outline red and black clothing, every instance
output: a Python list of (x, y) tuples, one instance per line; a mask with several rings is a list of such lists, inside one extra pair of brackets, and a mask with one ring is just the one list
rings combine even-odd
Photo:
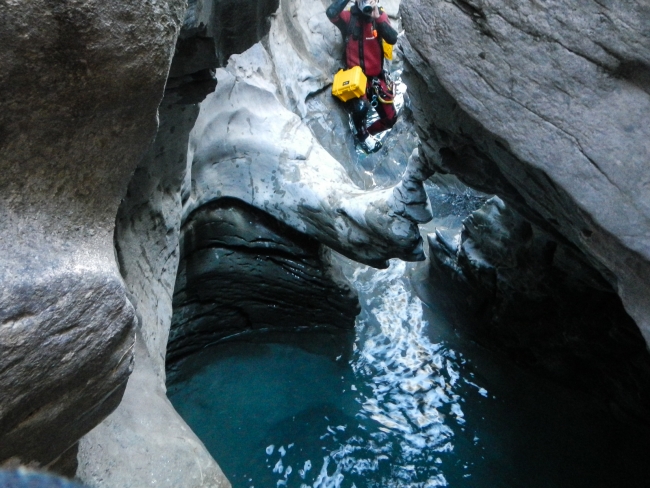
[(368, 110), (368, 99), (375, 95), (375, 85), (379, 84), (379, 90), (392, 99), (392, 95), (386, 83), (383, 68), (383, 62), (384, 58), (382, 40), (392, 45), (397, 42), (397, 33), (390, 24), (387, 14), (381, 8), (379, 18), (374, 19), (369, 15), (364, 14), (355, 3), (350, 10), (344, 10), (349, 0), (336, 0), (326, 11), (328, 17), (340, 30), (346, 42), (346, 62), (348, 69), (359, 65), (368, 78), (366, 94), (362, 99), (354, 99), (347, 102), (351, 110), (357, 133), (360, 140), (365, 140), (369, 134), (375, 134), (392, 127), (398, 118), (392, 103), (384, 103), (378, 102), (375, 108), (380, 118), (369, 127), (365, 128), (365, 117)]

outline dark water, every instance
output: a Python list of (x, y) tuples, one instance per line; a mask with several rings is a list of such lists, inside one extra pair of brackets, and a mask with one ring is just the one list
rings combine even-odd
[(235, 487), (293, 487), (420, 488), (442, 486), (475, 487), (649, 487), (650, 471), (644, 464), (650, 445), (643, 434), (615, 422), (581, 395), (503, 362), (457, 334), (436, 312), (434, 303), (425, 306), (412, 290), (422, 278), (422, 268), (393, 260), (390, 269), (382, 271), (346, 263), (348, 275), (359, 291), (363, 309), (354, 333), (267, 336), (259, 342), (233, 342), (208, 348), (184, 363), (168, 393), (173, 404), (207, 446)]

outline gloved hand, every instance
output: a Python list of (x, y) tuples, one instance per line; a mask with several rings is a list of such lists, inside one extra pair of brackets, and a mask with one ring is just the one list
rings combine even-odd
[(378, 19), (381, 14), (379, 10), (379, 1), (377, 0), (370, 0), (366, 3), (369, 5), (374, 8), (373, 9), (371, 15), (372, 19)]

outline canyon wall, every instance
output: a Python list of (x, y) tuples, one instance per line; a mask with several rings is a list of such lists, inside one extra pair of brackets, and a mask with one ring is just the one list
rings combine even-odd
[[(444, 290), (455, 316), (474, 314), (469, 332), (490, 348), (505, 352), (518, 362), (542, 371), (575, 387), (586, 389), (623, 419), (648, 425), (650, 363), (647, 347), (650, 336), (650, 172), (650, 7), (639, 1), (621, 4), (564, 0), (547, 2), (474, 0), (433, 1), (405, 0), (401, 9), (406, 36), (402, 43), (424, 159), (440, 173), (452, 173), (472, 187), (500, 197), (467, 220), (460, 235), (452, 236), (439, 232), (429, 236), (432, 264), (430, 278)], [(621, 303), (636, 325), (623, 312)]]
[(77, 441), (118, 405), (132, 367), (135, 315), (115, 262), (113, 234), (116, 213), (134, 169), (156, 134), (157, 114), (185, 7), (184, 1), (148, 2), (56, 2), (37, 0), (28, 3), (4, 2), (0, 3), (0, 37), (3, 47), (0, 57), (0, 248), (0, 391), (0, 464), (9, 458), (74, 473)]
[[(353, 293), (329, 266), (326, 245), (358, 261), (383, 268), (392, 256), (414, 261), (424, 258), (418, 224), (432, 217), (422, 184), (434, 171), (455, 174), (472, 187), (500, 197), (468, 221), (463, 240), (451, 243), (441, 234), (430, 243), (457, 273), (461, 271), (457, 258), (479, 240), (486, 249), (505, 234), (523, 239), (527, 258), (517, 262), (508, 245), (491, 247), (495, 257), (521, 267), (549, 259), (609, 297), (614, 289), (646, 339), (650, 339), (649, 209), (650, 8), (637, 2), (614, 5), (566, 0), (543, 2), (407, 0), (402, 9), (406, 38), (401, 39), (413, 102), (380, 153), (360, 159), (350, 141), (347, 116), (328, 92), (331, 75), (340, 64), (342, 39), (323, 14), (328, 2), (238, 2), (184, 1), (55, 3), (39, 0), (24, 6), (0, 3), (0, 66), (0, 170), (0, 283), (0, 462), (13, 458), (73, 473), (78, 440), (120, 404), (118, 409), (81, 441), (79, 477), (92, 486), (230, 486), (221, 470), (167, 400), (164, 387), (174, 288), (178, 289), (171, 352), (175, 359), (189, 351), (238, 331), (266, 327), (264, 311), (269, 301), (280, 300), (276, 324), (290, 308), (279, 289), (324, 293), (330, 301), (314, 312), (306, 296), (294, 324), (320, 325), (333, 320), (348, 328), (357, 310)], [(218, 295), (223, 331), (193, 320), (207, 309), (190, 311), (206, 282), (218, 290), (222, 279), (243, 293)], [(257, 283), (268, 285), (272, 299), (252, 301)], [(508, 275), (511, 284), (531, 282), (525, 271)], [(474, 281), (477, 297), (496, 281)], [(416, 121), (422, 146), (417, 151), (412, 121)], [(625, 332), (614, 343), (639, 342)], [(498, 224), (498, 213), (507, 232), (483, 227)], [(234, 301), (249, 304), (243, 317)], [(388, 12), (395, 17), (398, 2), (389, 2)]]
[(454, 173), (470, 185), (488, 193), (497, 194), (530, 220), (535, 221), (581, 250), (589, 260), (614, 287), (645, 338), (650, 341), (650, 205), (650, 125), (648, 117), (650, 106), (650, 7), (644, 2), (607, 3), (571, 0), (514, 2), (494, 0), (423, 1), (405, 0), (401, 8), (408, 44), (406, 56), (425, 87), (418, 93), (416, 117), (427, 159), (440, 171)]
[[(118, 214), (115, 240), (119, 264), (139, 319), (138, 336), (147, 347), (136, 349), (136, 367), (120, 407), (81, 442), (79, 477), (93, 486), (107, 486), (115, 482), (135, 486), (153, 482), (171, 485), (179, 472), (190, 486), (228, 486), (216, 464), (162, 395), (165, 376), (165, 351), (171, 362), (204, 345), (246, 332), (263, 331), (275, 325), (281, 328), (351, 327), (357, 311), (356, 297), (329, 264), (323, 242), (357, 259), (383, 266), (391, 256), (422, 260), (421, 240), (416, 223), (430, 215), (417, 156), (413, 158), (410, 172), (398, 186), (367, 193), (353, 183), (340, 163), (326, 152), (294, 111), (306, 104), (313, 93), (322, 98), (325, 110), (333, 113), (339, 140), (332, 141), (333, 148), (348, 135), (347, 121), (335, 113), (341, 110), (324, 90), (330, 79), (323, 67), (338, 63), (336, 28), (328, 22), (322, 5), (285, 3), (271, 19), (268, 37), (240, 56), (230, 56), (227, 68), (216, 71), (217, 90), (201, 101), (216, 83), (213, 69), (229, 49), (219, 44), (216, 25), (232, 21), (231, 29), (245, 31), (263, 21), (254, 8), (245, 25), (236, 22), (241, 11), (234, 6), (191, 2), (177, 48), (161, 109), (161, 126), (155, 143), (139, 165)], [(398, 149), (403, 170), (413, 147)], [(299, 66), (302, 79), (317, 80), (313, 85), (300, 83), (294, 74)], [(302, 293), (301, 303), (292, 308), (292, 291)], [(174, 326), (169, 331), (175, 278)], [(354, 147), (343, 162), (353, 168)], [(300, 90), (299, 97), (285, 95), (290, 87)], [(311, 29), (328, 31), (327, 37), (314, 36)], [(395, 185), (401, 175), (385, 175)], [(175, 442), (157, 443), (157, 438), (173, 438)], [(315, 41), (319, 49), (305, 48)]]

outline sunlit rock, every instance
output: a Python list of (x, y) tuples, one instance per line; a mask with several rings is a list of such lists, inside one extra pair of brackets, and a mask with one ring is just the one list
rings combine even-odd
[(192, 165), (192, 180), (191, 195), (186, 206), (185, 216), (213, 199), (226, 197), (237, 198), (267, 212), (296, 230), (312, 236), (322, 243), (355, 260), (381, 267), (388, 258), (395, 257), (410, 261), (423, 259), (420, 236), (416, 221), (398, 214), (392, 206), (393, 188), (364, 192), (351, 182), (340, 163), (324, 150), (297, 116), (282, 105), (276, 95), (276, 90), (269, 80), (272, 68), (268, 55), (259, 43), (244, 55), (231, 59), (228, 68), (219, 70), (217, 76), (219, 83), (217, 90), (202, 103), (200, 114), (190, 140), (189, 158)]

